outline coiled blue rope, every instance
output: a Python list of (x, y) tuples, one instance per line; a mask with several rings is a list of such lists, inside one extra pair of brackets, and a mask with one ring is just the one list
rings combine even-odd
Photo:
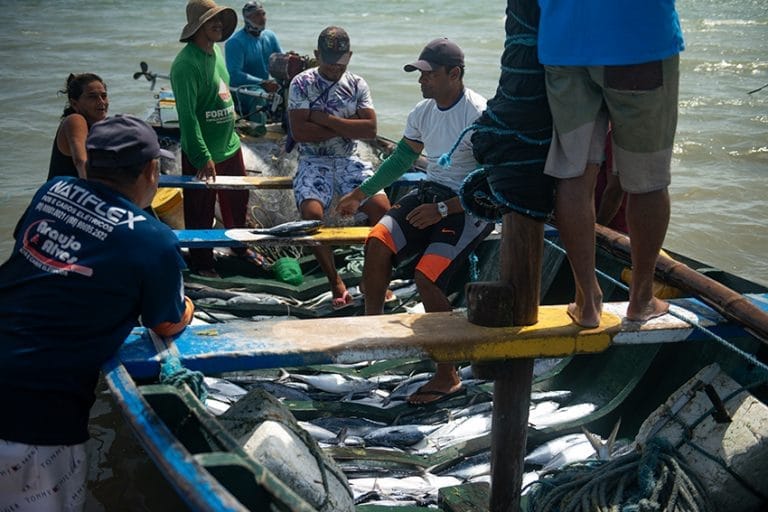
[(160, 372), (160, 383), (169, 384), (175, 387), (181, 388), (186, 384), (194, 394), (203, 402), (207, 399), (208, 392), (204, 382), (204, 376), (201, 372), (191, 370), (183, 366), (179, 358), (175, 356), (168, 356), (162, 361)]

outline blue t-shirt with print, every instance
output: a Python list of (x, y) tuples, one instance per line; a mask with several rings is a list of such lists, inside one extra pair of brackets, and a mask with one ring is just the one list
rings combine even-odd
[(0, 438), (30, 444), (70, 444), (87, 440), (87, 410), (93, 400), (93, 388), (100, 368), (115, 352), (139, 320), (146, 326), (155, 326), (164, 322), (179, 322), (184, 311), (182, 270), (184, 265), (176, 237), (168, 227), (139, 208), (125, 196), (104, 185), (91, 181), (67, 177), (50, 180), (36, 194), (16, 228), (14, 249), (9, 259), (0, 268), (0, 384), (10, 398), (3, 415), (14, 420), (0, 422)]

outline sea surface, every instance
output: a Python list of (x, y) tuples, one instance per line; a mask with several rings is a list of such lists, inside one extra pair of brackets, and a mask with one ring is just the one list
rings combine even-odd
[[(747, 94), (768, 83), (768, 3), (764, 0), (679, 0), (678, 5), (687, 47), (681, 58), (680, 115), (672, 169), (672, 216), (665, 246), (714, 266), (768, 284), (768, 210), (766, 198), (768, 171), (768, 88)], [(177, 38), (185, 22), (184, 0), (135, 0), (131, 2), (80, 0), (2, 0), (4, 17), (0, 40), (0, 161), (3, 184), (0, 188), (0, 262), (11, 252), (13, 227), (37, 187), (45, 180), (53, 138), (66, 98), (59, 94), (69, 73), (94, 72), (105, 78), (110, 96), (110, 113), (145, 114), (162, 82), (151, 92), (148, 81), (131, 78), (144, 60), (152, 71), (165, 74), (182, 45)], [(277, 33), (283, 49), (311, 55), (318, 33), (327, 25), (342, 25), (350, 33), (353, 55), (349, 69), (369, 81), (382, 135), (397, 139), (401, 135), (407, 113), (420, 97), (416, 74), (404, 73), (402, 65), (415, 58), (426, 41), (445, 35), (460, 44), (466, 52), (466, 85), (489, 98), (495, 93), (504, 38), (505, 1), (393, 0), (386, 2), (363, 0), (306, 0), (266, 1), (269, 27)], [(91, 501), (92, 510), (123, 510), (125, 495), (142, 502), (134, 486), (116, 485), (113, 491)], [(97, 471), (104, 482), (113, 477), (111, 467), (104, 463)], [(102, 442), (111, 442), (115, 434), (105, 427)], [(134, 477), (141, 478), (145, 467), (136, 462)], [(240, 11), (241, 3), (220, 2)], [(143, 503), (137, 510), (152, 510), (152, 503)]]

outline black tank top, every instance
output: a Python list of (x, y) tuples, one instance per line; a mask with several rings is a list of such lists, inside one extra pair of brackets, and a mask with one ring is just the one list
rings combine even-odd
[(56, 176), (69, 176), (78, 177), (77, 169), (74, 164), (72, 157), (64, 154), (60, 151), (57, 144), (57, 140), (60, 126), (54, 138), (47, 181)]

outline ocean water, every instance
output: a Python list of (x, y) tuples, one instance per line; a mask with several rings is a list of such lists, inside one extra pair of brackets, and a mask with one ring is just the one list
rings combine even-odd
[[(679, 0), (678, 5), (687, 47), (681, 58), (680, 117), (673, 162), (672, 216), (665, 246), (731, 272), (768, 284), (768, 213), (765, 182), (768, 177), (768, 89), (746, 94), (768, 83), (768, 3), (763, 0)], [(12, 247), (12, 229), (32, 195), (46, 177), (52, 141), (66, 98), (57, 94), (69, 73), (94, 72), (101, 75), (109, 87), (111, 113), (144, 114), (154, 98), (148, 82), (131, 78), (142, 60), (155, 72), (165, 73), (182, 45), (177, 39), (185, 20), (183, 0), (135, 0), (131, 2), (80, 0), (3, 0), (4, 30), (0, 31), (0, 140), (0, 260), (6, 260)], [(503, 44), (506, 1), (498, 0), (467, 1), (447, 0), (391, 0), (387, 2), (364, 0), (267, 0), (268, 26), (276, 32), (284, 49), (310, 55), (319, 32), (327, 25), (339, 25), (348, 29), (354, 54), (349, 69), (365, 77), (370, 84), (382, 134), (397, 139), (401, 135), (407, 113), (420, 97), (416, 75), (403, 72), (402, 65), (416, 57), (425, 42), (444, 35), (463, 46), (467, 60), (466, 85), (490, 98), (495, 93)], [(136, 487), (115, 483), (91, 504), (93, 509), (122, 510), (119, 505), (129, 495), (147, 511), (153, 507)], [(95, 470), (94, 479), (121, 481), (107, 462)], [(99, 441), (108, 444), (117, 436), (107, 423), (120, 420), (106, 416)], [(124, 465), (140, 479), (148, 464), (133, 459)], [(145, 478), (142, 488), (155, 485), (155, 478)], [(222, 0), (239, 12), (242, 4)]]
[[(715, 266), (768, 283), (768, 215), (764, 186), (768, 165), (768, 88), (750, 95), (746, 93), (768, 83), (768, 4), (763, 0), (682, 0), (678, 2), (687, 48), (681, 57), (680, 118), (673, 163), (672, 218), (665, 246)], [(148, 81), (131, 79), (141, 61), (146, 61), (154, 72), (166, 73), (181, 44), (176, 40), (185, 21), (183, 0), (137, 0), (130, 2), (79, 0), (3, 0), (6, 28), (0, 34), (0, 167), (4, 181), (0, 193), (0, 259), (5, 259), (12, 248), (12, 227), (38, 185), (45, 179), (53, 136), (66, 98), (56, 95), (70, 72), (94, 72), (106, 79), (111, 99), (110, 112), (142, 115), (153, 101)], [(349, 69), (365, 77), (371, 86), (382, 135), (399, 139), (408, 110), (420, 98), (416, 75), (403, 72), (402, 65), (417, 56), (425, 41), (445, 35), (457, 41), (467, 53), (466, 85), (489, 97), (495, 93), (504, 38), (505, 1), (499, 0), (472, 2), (449, 0), (394, 0), (387, 2), (340, 0), (288, 0), (267, 2), (268, 26), (277, 33), (284, 49), (310, 55), (319, 32), (329, 24), (341, 25), (349, 31), (354, 54)], [(221, 1), (239, 11), (241, 4)]]

